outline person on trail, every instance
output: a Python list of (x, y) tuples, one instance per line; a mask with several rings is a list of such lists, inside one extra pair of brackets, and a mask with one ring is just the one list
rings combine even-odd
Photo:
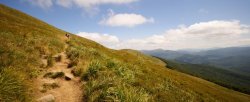
[(65, 35), (69, 40), (70, 35), (67, 33)]

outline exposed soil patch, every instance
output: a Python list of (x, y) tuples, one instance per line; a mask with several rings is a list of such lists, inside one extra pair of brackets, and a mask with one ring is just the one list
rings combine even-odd
[[(70, 68), (67, 68), (70, 61), (67, 57), (65, 52), (62, 52), (55, 56), (61, 56), (60, 61), (57, 60), (53, 66), (54, 67), (49, 68), (40, 75), (35, 81), (36, 87), (36, 91), (38, 92), (35, 92), (36, 94), (35, 98), (38, 99), (44, 96), (49, 95), (53, 95), (55, 98), (55, 102), (82, 102), (82, 89), (81, 87), (82, 85), (80, 81), (80, 78), (74, 76), (71, 72), (74, 69)], [(57, 72), (62, 72), (64, 73), (63, 76), (57, 77), (55, 78), (45, 77), (43, 76), (47, 73), (59, 73)], [(52, 85), (53, 88), (44, 88), (44, 85)], [(47, 61), (43, 59), (42, 61), (45, 62)], [(53, 86), (57, 86), (55, 87), (53, 87)]]

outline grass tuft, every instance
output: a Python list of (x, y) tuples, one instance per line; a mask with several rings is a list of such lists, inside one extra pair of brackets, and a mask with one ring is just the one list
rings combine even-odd
[(24, 83), (25, 81), (19, 73), (14, 70), (10, 69), (5, 69), (0, 72), (0, 101), (3, 102), (13, 102), (18, 100), (23, 102), (24, 101), (28, 101), (29, 99), (28, 95), (28, 91), (27, 87), (29, 87)]
[(47, 78), (57, 79), (55, 78), (60, 78), (64, 76), (65, 76), (64, 72), (50, 72), (46, 73), (43, 77), (46, 78), (49, 77)]
[(85, 71), (83, 67), (78, 66), (74, 68), (71, 72), (73, 75), (78, 77), (82, 75)]
[(98, 61), (93, 61), (89, 64), (87, 72), (83, 75), (82, 79), (86, 80), (90, 80), (89, 79), (98, 77), (98, 73), (97, 75), (98, 72), (101, 68), (102, 67), (100, 62)]

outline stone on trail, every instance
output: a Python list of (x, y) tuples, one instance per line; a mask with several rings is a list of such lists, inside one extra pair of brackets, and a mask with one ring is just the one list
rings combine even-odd
[(36, 100), (39, 102), (55, 102), (55, 97), (51, 94), (44, 96)]
[(73, 75), (67, 74), (65, 76), (65, 80), (69, 81), (70, 80), (73, 78)]

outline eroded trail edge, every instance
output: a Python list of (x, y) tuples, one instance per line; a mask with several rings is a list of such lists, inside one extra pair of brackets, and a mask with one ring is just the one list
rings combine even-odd
[[(35, 81), (36, 86), (37, 90), (35, 99), (36, 98), (37, 100), (35, 101), (42, 102), (47, 102), (51, 101), (58, 102), (81, 102), (82, 100), (82, 85), (79, 77), (75, 77), (71, 72), (73, 70), (72, 68), (68, 68), (70, 61), (67, 57), (66, 52), (64, 51), (52, 57), (53, 60), (55, 60), (54, 65), (51, 67), (44, 70), (38, 77)], [(48, 56), (45, 56), (42, 60), (44, 64), (48, 65)]]

